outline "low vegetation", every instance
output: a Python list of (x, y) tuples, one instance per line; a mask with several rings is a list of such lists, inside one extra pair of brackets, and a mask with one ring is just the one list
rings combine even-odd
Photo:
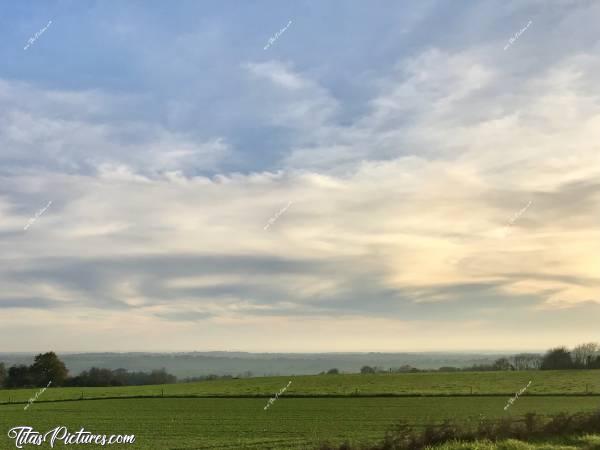
[[(503, 409), (506, 397), (426, 397), (398, 398), (376, 397), (312, 398), (289, 398), (288, 394), (298, 381), (294, 379), (289, 389), (267, 411), (263, 410), (268, 398), (135, 398), (50, 402), (44, 400), (53, 391), (49, 388), (28, 410), (24, 411), (25, 402), (0, 405), (0, 449), (16, 448), (5, 433), (13, 426), (27, 425), (39, 430), (49, 430), (59, 425), (78, 430), (84, 426), (86, 430), (111, 434), (136, 434), (135, 449), (191, 449), (202, 448), (305, 449), (316, 449), (323, 440), (338, 445), (347, 440), (356, 448), (380, 442), (390, 427), (403, 420), (417, 427), (423, 427), (432, 422), (440, 423), (447, 419), (476, 425), (482, 416), (494, 419), (505, 417), (519, 418), (528, 412), (552, 415), (565, 411), (572, 413), (598, 409), (598, 397), (522, 397), (507, 413)], [(281, 389), (281, 384), (271, 395)]]
[(565, 436), (600, 433), (600, 410), (590, 413), (561, 413), (549, 418), (532, 413), (525, 414), (522, 418), (482, 419), (475, 426), (451, 420), (446, 420), (439, 424), (428, 423), (424, 426), (416, 427), (405, 421), (398, 423), (389, 431), (381, 442), (374, 445), (354, 447), (348, 443), (335, 446), (325, 443), (321, 445), (320, 450), (350, 450), (355, 448), (363, 450), (418, 450), (428, 447), (451, 442), (470, 443), (480, 441), (495, 442), (503, 440), (512, 439), (523, 441), (540, 441)]

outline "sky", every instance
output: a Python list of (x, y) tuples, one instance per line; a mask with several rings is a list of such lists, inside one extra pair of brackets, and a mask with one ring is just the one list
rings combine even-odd
[(218, 350), (275, 352), (536, 350), (597, 340), (600, 311), (600, 85), (600, 3), (592, 1), (354, 1), (121, 1), (63, 0), (0, 2), (0, 351), (201, 351)]

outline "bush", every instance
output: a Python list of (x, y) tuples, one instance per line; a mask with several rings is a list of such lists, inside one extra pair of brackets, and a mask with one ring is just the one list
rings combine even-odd
[[(446, 420), (439, 424), (429, 424), (419, 430), (404, 421), (399, 422), (388, 430), (380, 443), (366, 447), (359, 447), (364, 450), (419, 450), (429, 446), (455, 441), (470, 442), (477, 440), (499, 441), (509, 439), (529, 440), (575, 434), (594, 433), (600, 432), (600, 411), (592, 413), (559, 414), (548, 419), (539, 416), (534, 413), (528, 413), (521, 419), (513, 419), (506, 417), (496, 420), (482, 419), (476, 428), (459, 424), (450, 420)], [(320, 447), (321, 450), (352, 450), (349, 444), (345, 443), (337, 447), (324, 442)]]

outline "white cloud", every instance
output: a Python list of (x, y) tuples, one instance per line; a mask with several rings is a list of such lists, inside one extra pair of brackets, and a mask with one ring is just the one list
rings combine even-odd
[[(367, 109), (342, 122), (346, 98), (320, 78), (321, 70), (275, 61), (243, 63), (241, 73), (250, 88), (247, 99), (256, 108), (247, 128), (272, 126), (278, 161), (263, 155), (249, 139), (235, 150), (229, 136), (178, 131), (122, 112), (145, 106), (144, 96), (114, 96), (102, 91), (45, 90), (30, 84), (0, 80), (0, 98), (6, 106), (0, 114), (0, 188), (0, 232), (3, 267), (0, 307), (11, 310), (11, 318), (0, 319), (0, 327), (22, 326), (23, 348), (32, 348), (30, 318), (43, 333), (60, 324), (68, 331), (49, 333), (52, 342), (69, 350), (68, 334), (83, 328), (82, 346), (90, 349), (99, 338), (113, 350), (129, 341), (129, 349), (168, 344), (145, 333), (152, 328), (169, 334), (171, 349), (183, 349), (191, 336), (214, 348), (231, 348), (229, 341), (241, 342), (245, 350), (324, 350), (323, 339), (334, 342), (327, 350), (399, 350), (398, 329), (414, 348), (439, 350), (440, 338), (452, 349), (464, 349), (476, 342), (491, 348), (511, 347), (544, 345), (552, 337), (567, 342), (595, 329), (591, 319), (599, 302), (597, 273), (600, 154), (597, 148), (600, 126), (600, 104), (594, 78), (599, 60), (593, 51), (564, 54), (554, 61), (518, 72), (504, 54), (493, 58), (483, 53), (499, 46), (496, 38), (463, 49), (427, 48), (400, 60), (389, 74), (358, 74), (375, 91), (364, 103)], [(248, 158), (263, 158), (257, 171), (229, 173), (223, 167), (242, 152)], [(193, 101), (170, 102), (166, 115), (174, 120), (192, 113)], [(52, 199), (52, 206), (26, 234), (20, 232), (32, 213)], [(294, 203), (266, 233), (262, 227), (287, 202)], [(549, 333), (557, 314), (572, 314), (573, 321)], [(502, 227), (530, 200), (531, 205), (503, 236)], [(528, 324), (518, 339), (505, 337)], [(519, 40), (534, 38), (533, 27)], [(435, 334), (423, 337), (424, 325)]]
[(261, 63), (248, 63), (241, 66), (259, 80), (263, 79), (268, 81), (272, 86), (255, 98), (257, 103), (261, 104), (261, 110), (256, 113), (266, 116), (265, 119), (269, 124), (307, 131), (312, 134), (319, 133), (320, 127), (327, 125), (335, 116), (339, 108), (338, 101), (324, 88), (307, 76), (297, 73), (288, 65), (275, 61)]
[[(140, 98), (132, 97), (121, 99), (96, 91), (89, 92), (53, 91), (48, 93), (32, 86), (1, 81), (0, 92), (6, 100), (8, 106), (0, 116), (0, 144), (3, 148), (0, 158), (20, 170), (32, 168), (53, 168), (59, 171), (90, 171), (115, 166), (137, 173), (151, 175), (177, 170), (193, 173), (200, 170), (217, 170), (220, 164), (232, 157), (233, 150), (221, 136), (201, 140), (194, 136), (179, 132), (170, 131), (158, 125), (136, 121), (109, 122), (101, 117), (118, 118), (121, 108), (126, 108), (137, 102), (141, 107)], [(26, 99), (21, 104), (20, 98)]]

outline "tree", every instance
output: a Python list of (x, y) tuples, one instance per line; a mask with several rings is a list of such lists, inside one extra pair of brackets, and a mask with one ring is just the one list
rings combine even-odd
[(332, 368), (327, 371), (327, 374), (339, 374), (339, 370), (336, 368)]
[(153, 370), (147, 377), (146, 384), (167, 384), (176, 382), (176, 377), (167, 373), (165, 368), (158, 370)]
[(568, 369), (572, 369), (574, 366), (570, 353), (567, 348), (563, 347), (559, 347), (550, 350), (544, 355), (541, 366), (541, 370), (553, 370)]
[(361, 368), (361, 373), (364, 374), (370, 374), (375, 373), (375, 369), (372, 367), (366, 365)]
[(122, 368), (119, 368), (112, 371), (113, 378), (110, 385), (121, 386), (127, 385), (128, 381), (128, 373), (126, 369)]
[(467, 371), (491, 371), (496, 370), (493, 365), (483, 364), (475, 364), (471, 366), (463, 368), (462, 370)]
[(32, 375), (28, 366), (24, 365), (17, 366), (11, 366), (8, 371), (8, 376), (5, 383), (7, 388), (22, 387), (33, 386), (34, 384)]
[(30, 369), (34, 382), (38, 386), (47, 386), (50, 382), (55, 386), (62, 386), (65, 382), (68, 376), (68, 371), (65, 365), (57, 356), (54, 352), (48, 352), (43, 354), (39, 354), (35, 357), (34, 362)]
[(92, 367), (89, 371), (83, 371), (80, 375), (82, 379), (85, 386), (109, 386), (112, 384), (113, 376), (113, 372), (109, 369)]
[(513, 356), (512, 359), (515, 370), (535, 370), (540, 368), (542, 358), (540, 354), (526, 353), (522, 353)]
[(439, 372), (456, 372), (460, 370), (459, 368), (451, 366), (443, 366), (438, 369)]
[(597, 355), (600, 353), (600, 346), (596, 343), (584, 343), (586, 344), (581, 344), (575, 347), (572, 352), (574, 365), (579, 368), (591, 368)]
[[(174, 375), (168, 374), (164, 368), (159, 370), (154, 370), (149, 373), (141, 372), (129, 372), (122, 368), (113, 370), (93, 367), (88, 371), (84, 371), (79, 375), (73, 378), (69, 378), (67, 384), (71, 386), (88, 386), (92, 387), (109, 386), (140, 385), (176, 383), (177, 379)], [(215, 375), (209, 375), (205, 377), (198, 377), (197, 379), (204, 379), (208, 380), (222, 378)]]
[(502, 371), (514, 369), (514, 368), (510, 363), (510, 361), (506, 358), (499, 358), (494, 362), (493, 366), (493, 370), (500, 370)]
[(5, 386), (6, 378), (7, 374), (6, 369), (4, 363), (0, 363), (0, 387)]

